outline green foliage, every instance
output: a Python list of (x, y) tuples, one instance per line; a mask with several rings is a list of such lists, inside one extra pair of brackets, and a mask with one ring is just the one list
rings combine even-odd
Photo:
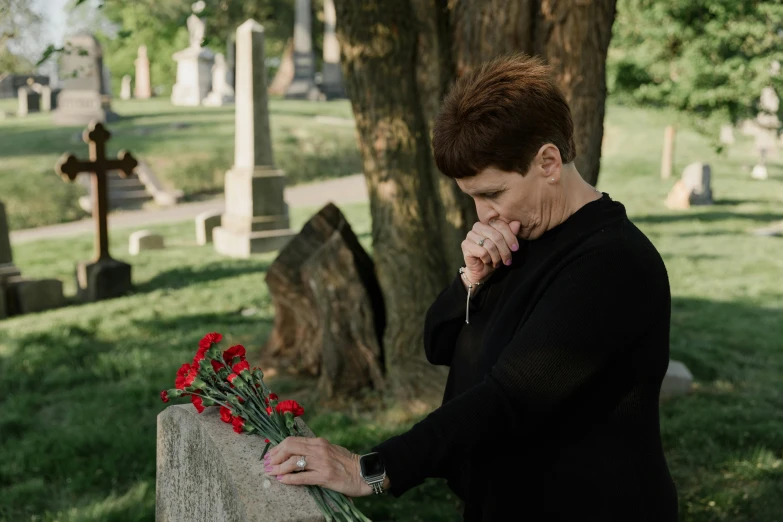
[[(170, 384), (178, 366), (190, 357), (202, 332), (218, 330), (248, 347), (252, 363), (278, 371), (269, 384), (286, 396), (300, 399), (307, 409), (305, 420), (318, 434), (358, 452), (406, 429), (424, 413), (372, 394), (343, 408), (320, 402), (312, 393), (314, 380), (291, 376), (260, 349), (272, 327), (274, 310), (264, 279), (275, 253), (244, 260), (220, 258), (210, 246), (195, 246), (192, 222), (148, 227), (166, 237), (167, 249), (145, 252), (133, 260), (137, 292), (129, 297), (0, 321), (0, 522), (146, 521), (155, 518), (155, 416), (164, 408), (156, 393)], [(778, 161), (769, 163), (771, 178), (764, 183), (749, 180), (747, 166), (753, 163), (752, 144), (743, 137), (720, 159), (701, 135), (683, 126), (678, 134), (675, 163), (678, 170), (695, 159), (712, 162), (716, 205), (683, 212), (667, 211), (662, 203), (672, 183), (659, 180), (660, 135), (676, 115), (671, 112), (608, 105), (600, 188), (625, 205), (632, 220), (647, 234), (663, 256), (671, 280), (672, 302), (671, 358), (686, 362), (697, 380), (693, 395), (662, 404), (661, 421), (664, 449), (679, 492), (681, 522), (779, 522), (783, 492), (783, 387), (782, 383), (783, 289), (777, 283), (783, 270), (783, 239), (752, 236), (747, 229), (783, 219), (783, 169)], [(441, 481), (429, 481), (398, 499), (387, 496), (357, 499), (359, 507), (375, 521), (456, 522), (455, 500)], [(92, 255), (91, 235), (14, 245), (15, 260), (27, 277), (60, 277), (73, 294), (73, 264)], [(349, 205), (342, 208), (364, 247), (369, 249), (371, 224), (368, 205)], [(111, 230), (112, 251), (122, 259), (131, 229)], [(292, 209), (292, 227), (298, 229), (315, 209)], [(317, 105), (300, 104), (290, 111), (305, 114)], [(256, 308), (256, 315), (242, 315), (241, 309)]]
[(7, 73), (34, 73), (34, 65), (24, 51), (28, 51), (33, 40), (32, 35), (40, 31), (42, 20), (41, 16), (35, 11), (27, 0), (0, 0), (0, 77)]
[(770, 84), (783, 93), (783, 76), (770, 75), (770, 66), (774, 59), (783, 62), (783, 4), (778, 0), (619, 0), (607, 66), (609, 90), (616, 100), (663, 107), (668, 106), (702, 118), (714, 117), (734, 121), (753, 115), (762, 88)]

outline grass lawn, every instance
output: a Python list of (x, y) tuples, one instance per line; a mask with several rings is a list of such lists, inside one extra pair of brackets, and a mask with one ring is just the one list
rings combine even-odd
[[(107, 150), (111, 156), (121, 149), (126, 149), (148, 163), (165, 185), (185, 191), (186, 198), (192, 199), (223, 190), (224, 174), (232, 166), (234, 157), (234, 107), (212, 108), (191, 108), (173, 107), (167, 99), (113, 101), (113, 108), (123, 119), (108, 125), (113, 134)], [(82, 158), (87, 158), (87, 146), (81, 139), (82, 127), (54, 127), (50, 115), (37, 113), (24, 118), (10, 117), (0, 122), (0, 196), (9, 212), (11, 229), (18, 229), (74, 220), (85, 216), (76, 200), (87, 191), (79, 184), (65, 183), (54, 174), (54, 164), (63, 152), (71, 152)], [(356, 173), (362, 171), (352, 120), (351, 104), (346, 100), (320, 103), (275, 99), (270, 102), (270, 122), (276, 164), (287, 173), (289, 184)], [(0, 110), (12, 111), (8, 104), (16, 100), (3, 100)], [(333, 119), (320, 120), (317, 116), (327, 116)]]
[[(263, 279), (273, 254), (246, 261), (219, 258), (210, 247), (196, 247), (192, 222), (153, 227), (167, 237), (168, 248), (131, 259), (125, 254), (129, 229), (112, 231), (114, 256), (133, 261), (137, 292), (131, 297), (4, 320), (0, 329), (0, 521), (140, 521), (154, 518), (155, 484), (155, 415), (163, 409), (157, 391), (170, 385), (178, 365), (191, 356), (202, 333), (215, 329), (255, 350), (255, 362), (274, 375), (272, 385), (282, 393), (302, 399), (308, 409), (305, 419), (318, 434), (359, 452), (406, 428), (427, 413), (425, 408), (370, 395), (347, 407), (329, 408), (310, 394), (311, 382), (290, 375), (259, 351), (273, 323), (273, 308)], [(712, 164), (715, 205), (684, 212), (667, 211), (662, 202), (673, 182), (658, 179), (663, 127), (677, 118), (673, 114), (610, 106), (600, 188), (625, 204), (631, 217), (659, 248), (669, 271), (673, 296), (672, 357), (685, 362), (697, 378), (693, 395), (663, 404), (661, 417), (665, 450), (680, 494), (681, 520), (688, 522), (780, 522), (783, 501), (783, 238), (754, 237), (747, 230), (783, 218), (783, 169), (778, 161), (770, 166), (771, 179), (761, 183), (749, 179), (751, 144), (744, 138), (726, 155), (716, 157), (702, 137), (682, 127), (677, 134), (676, 172), (693, 160), (705, 160)], [(359, 504), (373, 520), (452, 522), (459, 519), (454, 510), (455, 500), (442, 482), (433, 480), (399, 498), (360, 498)], [(91, 256), (91, 236), (25, 243), (14, 249), (17, 265), (30, 277), (61, 276), (70, 286), (74, 262)], [(369, 213), (365, 204), (343, 208), (365, 246), (369, 248)], [(300, 227), (314, 209), (293, 209), (294, 227)], [(240, 313), (249, 307), (257, 310), (252, 316)]]

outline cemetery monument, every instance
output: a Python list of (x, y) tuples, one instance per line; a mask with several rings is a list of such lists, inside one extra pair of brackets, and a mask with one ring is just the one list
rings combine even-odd
[(341, 98), (345, 97), (341, 67), (340, 66), (340, 48), (336, 33), (336, 13), (334, 4), (334, 0), (324, 0), (324, 25), (323, 48), (323, 80), (321, 88), (325, 95), (328, 99)]
[(215, 62), (212, 69), (212, 89), (202, 104), (206, 106), (222, 106), (234, 102), (234, 91), (228, 81), (229, 71), (228, 65), (222, 53), (215, 54)]
[(112, 111), (108, 94), (108, 86), (104, 84), (105, 78), (101, 47), (93, 35), (81, 34), (69, 38), (65, 46), (65, 50), (60, 63), (60, 77), (62, 81), (62, 90), (57, 98), (57, 108), (53, 113), (54, 124), (66, 126), (86, 125), (93, 121), (104, 122), (117, 120), (118, 116)]
[(110, 171), (118, 170), (126, 176), (132, 175), (138, 163), (129, 152), (121, 151), (116, 160), (106, 159), (105, 146), (111, 135), (100, 122), (93, 122), (83, 135), (84, 141), (89, 145), (90, 161), (82, 161), (72, 155), (64, 154), (57, 163), (55, 171), (67, 181), (74, 181), (80, 173), (90, 173), (92, 177), (93, 216), (96, 223), (95, 258), (87, 262), (82, 262), (77, 265), (76, 278), (79, 298), (85, 301), (96, 301), (125, 295), (132, 287), (131, 268), (129, 264), (113, 259), (109, 252), (107, 212), (108, 214), (108, 189), (107, 176)]
[(147, 54), (147, 47), (143, 45), (138, 48), (138, 54), (135, 60), (135, 74), (134, 97), (137, 99), (148, 99), (152, 96), (150, 77), (150, 63)]
[(202, 47), (205, 31), (205, 23), (195, 14), (191, 14), (187, 20), (190, 44), (188, 48), (174, 54), (173, 58), (177, 63), (176, 83), (172, 89), (171, 102), (177, 106), (200, 106), (210, 91), (212, 70), (215, 56), (210, 49)]
[[(315, 84), (315, 63), (312, 42), (311, 0), (296, 0), (294, 39), (294, 76), (286, 92), (286, 98), (317, 100), (322, 95)], [(241, 63), (237, 62), (240, 67)]]
[(274, 167), (270, 132), (264, 50), (264, 31), (262, 26), (253, 20), (248, 20), (236, 30), (236, 53), (235, 162), (233, 168), (226, 173), (225, 182), (226, 211), (221, 220), (221, 226), (213, 229), (213, 240), (217, 253), (235, 257), (248, 257), (252, 254), (277, 250), (286, 244), (295, 233), (289, 227), (288, 207), (284, 200), (285, 174)]

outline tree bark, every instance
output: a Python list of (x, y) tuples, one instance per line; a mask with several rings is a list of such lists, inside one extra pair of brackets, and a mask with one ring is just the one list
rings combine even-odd
[(598, 176), (606, 91), (604, 66), (617, 0), (335, 0), (338, 36), (343, 52), (343, 73), (357, 123), (357, 134), (370, 196), (373, 242), (377, 271), (389, 316), (383, 339), (388, 381), (397, 393), (408, 395), (442, 389), (444, 371), (427, 364), (422, 347), (423, 322), (429, 305), (454, 276), (462, 260), (459, 245), (477, 217), (472, 202), (459, 191), (454, 182), (436, 171), (429, 144), (432, 124), (443, 97), (454, 80), (482, 62), (509, 52), (539, 53), (554, 66), (558, 83), (572, 106), (578, 152), (577, 166), (584, 178), (595, 185)]

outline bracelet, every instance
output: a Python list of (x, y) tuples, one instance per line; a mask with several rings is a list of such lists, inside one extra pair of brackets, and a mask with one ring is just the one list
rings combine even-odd
[(472, 289), (483, 284), (482, 282), (474, 283), (470, 281), (465, 273), (465, 266), (459, 268), (459, 272), (461, 276), (468, 284), (468, 294), (466, 304), (466, 316), (465, 320), (466, 324), (469, 324), (469, 308)]

